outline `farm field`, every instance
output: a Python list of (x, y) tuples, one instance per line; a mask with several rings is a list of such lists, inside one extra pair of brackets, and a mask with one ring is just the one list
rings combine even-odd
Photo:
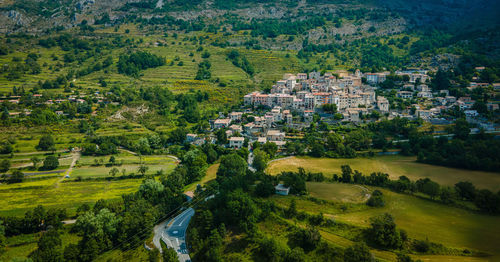
[[(308, 191), (312, 197), (333, 201), (352, 203), (360, 203), (366, 201), (368, 198), (369, 189), (363, 186), (358, 185), (340, 184), (334, 184), (315, 182), (308, 182), (306, 185)], [(331, 185), (335, 185), (334, 189)], [(333, 190), (335, 193), (331, 194)]]
[(42, 204), (46, 208), (54, 207), (67, 208), (68, 215), (72, 215), (81, 204), (86, 203), (93, 203), (100, 199), (115, 199), (119, 198), (124, 194), (135, 192), (143, 179), (130, 179), (105, 181), (60, 182), (61, 178), (58, 177), (41, 180), (29, 181), (17, 184), (6, 185), (0, 185), (0, 215), (15, 215), (22, 216), (28, 210)]
[(271, 174), (278, 174), (283, 171), (297, 171), (299, 167), (303, 167), (306, 171), (315, 172), (321, 172), (328, 176), (341, 173), (341, 165), (349, 164), (353, 170), (358, 170), (366, 176), (373, 172), (381, 172), (388, 173), (391, 179), (398, 179), (399, 176), (406, 176), (413, 181), (427, 177), (440, 184), (452, 186), (459, 181), (471, 181), (477, 188), (484, 189), (489, 189), (496, 192), (500, 189), (500, 173), (489, 172), (460, 169), (417, 163), (415, 157), (396, 156), (381, 156), (370, 158), (338, 159), (326, 158), (294, 157), (277, 160), (270, 163), (267, 172)]
[[(88, 157), (84, 156), (80, 160), (87, 165), (76, 166), (71, 173), (69, 179), (63, 177), (64, 173), (31, 176), (34, 178), (29, 179), (22, 183), (12, 184), (4, 184), (0, 185), (0, 215), (23, 215), (25, 211), (40, 205), (47, 207), (58, 207), (67, 208), (70, 215), (83, 203), (92, 203), (100, 199), (115, 199), (119, 198), (124, 194), (135, 192), (142, 181), (142, 178), (134, 179), (100, 180), (84, 180), (88, 178), (100, 178), (109, 177), (109, 171), (114, 167), (107, 167), (103, 165), (97, 166), (89, 166), (96, 157)], [(167, 174), (173, 170), (176, 165), (176, 161), (172, 158), (162, 155), (142, 156), (142, 161), (148, 168), (146, 175), (153, 175), (161, 170)], [(119, 161), (124, 160), (126, 164), (119, 166), (114, 166), (121, 171), (117, 176), (121, 176), (124, 168), (127, 175), (131, 173), (137, 174), (140, 160), (138, 156), (129, 155), (128, 153), (122, 153), (115, 158)], [(101, 158), (107, 163), (109, 156)], [(84, 181), (75, 181), (80, 179)]]
[[(483, 215), (452, 207), (404, 194), (399, 194), (383, 189), (378, 189), (383, 192), (386, 205), (380, 208), (370, 208), (363, 204), (351, 206), (344, 212), (330, 205), (317, 204), (303, 199), (297, 199), (297, 209), (312, 213), (323, 212), (327, 217), (331, 217), (338, 221), (358, 226), (369, 227), (369, 218), (385, 213), (393, 215), (399, 228), (406, 230), (409, 236), (416, 239), (428, 239), (433, 242), (441, 243), (449, 247), (474, 249), (492, 254), (493, 257), (482, 258), (453, 257), (452, 260), (469, 261), (494, 260), (500, 258), (500, 250), (497, 245), (500, 241), (500, 217)], [(350, 185), (334, 183), (324, 183), (320, 186), (315, 183), (307, 183), (307, 187), (311, 196), (326, 200), (346, 198), (349, 194), (349, 186), (353, 198), (359, 195), (359, 189), (354, 185)], [(290, 200), (285, 197), (276, 196), (272, 199), (281, 205), (288, 205)], [(438, 261), (444, 257), (426, 256), (425, 261)], [(335, 234), (332, 238), (339, 238)]]

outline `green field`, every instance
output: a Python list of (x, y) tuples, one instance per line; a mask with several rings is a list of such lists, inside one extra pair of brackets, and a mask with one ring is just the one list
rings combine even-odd
[[(500, 249), (498, 245), (500, 241), (500, 217), (477, 214), (472, 212), (444, 205), (405, 194), (399, 194), (383, 189), (378, 189), (383, 192), (386, 204), (383, 208), (370, 208), (364, 205), (349, 206), (346, 212), (336, 208), (336, 203), (325, 205), (301, 199), (297, 200), (298, 209), (313, 213), (323, 212), (327, 217), (331, 217), (338, 221), (358, 226), (369, 227), (369, 218), (386, 212), (393, 215), (398, 226), (407, 231), (410, 237), (423, 240), (427, 238), (433, 242), (441, 243), (449, 247), (474, 249), (494, 255), (485, 259), (475, 258), (473, 259), (494, 261), (500, 258)], [(316, 183), (308, 183), (307, 187), (311, 196), (327, 200), (347, 198), (350, 191), (353, 197), (359, 196), (359, 189), (354, 185), (350, 185), (334, 183), (324, 183), (320, 186)], [(281, 197), (275, 196), (273, 200), (282, 205), (288, 205), (290, 197)], [(440, 256), (436, 257), (429, 256), (425, 258), (435, 261), (445, 258)], [(453, 260), (468, 261), (468, 257), (453, 257)], [(343, 238), (340, 236), (331, 236), (331, 238)]]
[(92, 203), (100, 199), (115, 199), (119, 198), (124, 194), (135, 192), (143, 179), (131, 179), (111, 181), (104, 181), (60, 182), (60, 178), (45, 179), (47, 180), (32, 181), (8, 185), (0, 185), (0, 214), (5, 215), (22, 215), (28, 210), (40, 205), (47, 207), (56, 207), (67, 208), (70, 215), (83, 203)]
[[(100, 199), (115, 199), (119, 198), (124, 194), (135, 192), (143, 179), (126, 179), (106, 181), (97, 180), (84, 180), (90, 178), (96, 178), (109, 177), (109, 170), (113, 167), (99, 166), (89, 166), (93, 161), (94, 157), (82, 157), (81, 161), (87, 165), (79, 166), (75, 167), (71, 173), (69, 179), (63, 178), (64, 174), (46, 174), (44, 179), (36, 180), (29, 179), (22, 183), (12, 184), (4, 184), (0, 185), (0, 214), (5, 215), (22, 215), (26, 211), (40, 205), (47, 207), (59, 207), (68, 208), (68, 213), (72, 215), (78, 206), (84, 203), (92, 203)], [(142, 161), (148, 168), (146, 175), (153, 175), (158, 171), (162, 170), (166, 175), (176, 167), (176, 161), (168, 156), (161, 155), (143, 156)], [(120, 166), (116, 166), (121, 172), (116, 176), (121, 176), (122, 169), (126, 169), (126, 174), (136, 173), (139, 166), (139, 157), (126, 154), (117, 156), (117, 160), (124, 160), (127, 164)], [(109, 156), (101, 158), (107, 162)], [(77, 183), (77, 178), (85, 179)], [(41, 177), (37, 175), (32, 177)]]
[(428, 177), (442, 185), (447, 185), (451, 186), (460, 181), (470, 181), (478, 188), (482, 188), (489, 189), (496, 192), (500, 189), (500, 173), (467, 170), (417, 163), (414, 157), (392, 156), (378, 156), (380, 157), (368, 158), (340, 159), (324, 158), (296, 157), (287, 158), (270, 163), (267, 172), (271, 174), (278, 174), (283, 171), (297, 171), (299, 167), (303, 167), (306, 171), (315, 172), (322, 172), (328, 176), (341, 173), (340, 166), (346, 164), (350, 165), (353, 170), (358, 170), (366, 176), (373, 172), (381, 172), (388, 173), (391, 179), (398, 179), (399, 176), (406, 176), (414, 181), (419, 179)]
[[(352, 203), (360, 203), (366, 201), (370, 193), (369, 189), (363, 186), (356, 185), (342, 184), (335, 184), (335, 188), (332, 188), (332, 184), (323, 183), (315, 182), (307, 182), (307, 190), (312, 197), (333, 201)], [(331, 194), (333, 190), (335, 193)]]

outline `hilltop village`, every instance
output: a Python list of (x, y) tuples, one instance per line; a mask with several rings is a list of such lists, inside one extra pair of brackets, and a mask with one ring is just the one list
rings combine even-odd
[[(334, 73), (327, 72), (323, 74), (318, 72), (291, 74), (286, 74), (279, 80), (266, 92), (255, 91), (244, 96), (244, 105), (241, 111), (234, 111), (226, 115), (220, 114), (219, 118), (209, 121), (213, 130), (226, 129), (225, 133), (228, 139), (228, 148), (242, 148), (246, 137), (249, 141), (256, 141), (260, 143), (274, 142), (279, 148), (286, 144), (285, 139), (287, 129), (303, 129), (318, 121), (330, 124), (336, 123), (351, 123), (356, 125), (376, 121), (382, 118), (391, 119), (398, 117), (412, 119), (421, 119), (437, 125), (452, 124), (456, 119), (446, 113), (450, 110), (459, 109), (464, 112), (468, 121), (486, 131), (495, 131), (495, 124), (481, 117), (479, 112), (474, 108), (475, 101), (469, 96), (458, 97), (450, 95), (449, 90), (442, 90), (434, 91), (429, 87), (431, 79), (426, 70), (415, 69), (394, 72), (364, 73), (357, 70), (353, 73), (343, 70), (339, 70)], [(389, 78), (401, 87), (386, 89), (382, 87)], [(471, 82), (468, 89), (485, 88), (490, 85), (475, 82)], [(488, 111), (498, 110), (499, 104), (489, 102), (485, 105)], [(203, 143), (195, 134), (188, 134), (187, 141)], [(492, 85), (495, 92), (500, 90), (500, 84), (496, 83)], [(479, 128), (474, 128), (471, 132), (477, 132)], [(479, 71), (483, 68), (475, 68)]]

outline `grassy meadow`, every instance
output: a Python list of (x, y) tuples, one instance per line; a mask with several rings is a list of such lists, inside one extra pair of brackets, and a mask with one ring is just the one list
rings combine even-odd
[(371, 158), (337, 159), (327, 158), (293, 157), (274, 161), (270, 163), (267, 172), (271, 174), (278, 174), (283, 171), (297, 171), (299, 167), (303, 167), (306, 171), (315, 172), (321, 172), (328, 176), (341, 173), (341, 165), (349, 164), (353, 170), (357, 170), (368, 176), (371, 172), (381, 172), (388, 173), (391, 179), (398, 179), (399, 176), (406, 176), (413, 181), (427, 177), (440, 184), (452, 186), (459, 181), (470, 181), (478, 188), (490, 189), (494, 192), (500, 191), (500, 173), (477, 171), (424, 164), (416, 162), (414, 157), (396, 156), (379, 156)]
[[(340, 222), (364, 228), (369, 226), (369, 218), (384, 213), (389, 213), (393, 216), (398, 227), (407, 231), (410, 238), (423, 240), (428, 239), (432, 242), (440, 243), (452, 248), (465, 248), (487, 253), (493, 255), (484, 258), (455, 256), (429, 256), (417, 257), (426, 261), (494, 261), (500, 258), (500, 250), (497, 245), (500, 241), (500, 218), (496, 216), (491, 216), (479, 214), (408, 195), (395, 193), (384, 189), (379, 189), (384, 193), (385, 206), (380, 208), (371, 208), (362, 203), (358, 204), (343, 204), (336, 199), (342, 199), (359, 198), (361, 189), (356, 186), (336, 183), (307, 183), (307, 188), (311, 196), (328, 201), (327, 204), (319, 204), (304, 198), (296, 198), (298, 209), (311, 213), (317, 213), (321, 212), (326, 216)], [(352, 243), (348, 232), (335, 232), (327, 231), (322, 233), (324, 238), (342, 246), (348, 246)], [(273, 196), (272, 200), (279, 205), (288, 206), (291, 197)], [(384, 258), (387, 254), (378, 254), (374, 252), (377, 257)], [(375, 188), (369, 187), (370, 192)]]
[[(82, 203), (93, 203), (100, 199), (118, 199), (124, 194), (135, 192), (142, 181), (140, 178), (136, 179), (96, 180), (94, 178), (101, 178), (110, 177), (109, 172), (112, 168), (104, 165), (92, 166), (94, 159), (102, 159), (106, 164), (110, 156), (102, 157), (93, 157), (83, 156), (70, 174), (70, 178), (64, 178), (64, 173), (50, 174), (42, 176), (36, 175), (32, 176), (22, 183), (0, 185), (0, 215), (22, 215), (28, 210), (40, 205), (47, 207), (60, 207), (67, 208), (71, 216)], [(146, 175), (153, 175), (162, 170), (166, 175), (176, 167), (176, 161), (168, 156), (162, 155), (155, 155), (139, 157), (126, 153), (122, 153), (116, 156), (118, 162), (123, 161), (124, 165), (116, 166), (121, 172), (115, 176), (122, 176), (122, 170), (125, 169), (127, 175), (133, 173), (137, 174), (139, 163), (144, 163), (148, 168)]]

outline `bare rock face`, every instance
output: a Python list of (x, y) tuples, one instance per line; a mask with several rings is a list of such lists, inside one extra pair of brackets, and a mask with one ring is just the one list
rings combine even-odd
[[(365, 23), (358, 25), (345, 25), (340, 28), (327, 28), (327, 30), (306, 32), (310, 38), (320, 38), (325, 35), (354, 35), (360, 32), (364, 32), (372, 26), (376, 28), (376, 32), (370, 32), (375, 35), (382, 35), (400, 32), (407, 27), (409, 23), (417, 26), (429, 24), (443, 25), (461, 21), (466, 21), (481, 26), (488, 22), (495, 21), (498, 25), (500, 18), (497, 10), (500, 10), (500, 1), (493, 0), (387, 0), (365, 1), (342, 3), (325, 1), (320, 3), (313, 3), (303, 0), (298, 2), (294, 5), (286, 4), (279, 1), (273, 1), (264, 3), (250, 0), (238, 8), (230, 10), (221, 10), (216, 8), (212, 0), (206, 0), (199, 5), (188, 10), (180, 11), (168, 11), (159, 13), (149, 9), (133, 8), (127, 11), (121, 8), (128, 3), (144, 2), (144, 0), (31, 0), (24, 6), (0, 2), (0, 6), (5, 10), (0, 12), (0, 32), (39, 32), (57, 25), (68, 27), (75, 26), (84, 19), (91, 23), (95, 17), (100, 17), (106, 12), (112, 19), (123, 17), (131, 12), (142, 17), (149, 17), (167, 14), (178, 19), (187, 20), (197, 19), (198, 17), (211, 18), (216, 18), (228, 13), (234, 14), (248, 21), (255, 19), (308, 19), (306, 13), (320, 16), (328, 13), (334, 15), (341, 10), (362, 8), (370, 10), (379, 9), (383, 12), (389, 10), (400, 15), (399, 19), (392, 18), (387, 21), (378, 21), (371, 24)], [(164, 8), (170, 4), (171, 0), (152, 0), (157, 8)], [(43, 14), (37, 5), (42, 6), (50, 15)], [(51, 6), (45, 9), (45, 5)]]

